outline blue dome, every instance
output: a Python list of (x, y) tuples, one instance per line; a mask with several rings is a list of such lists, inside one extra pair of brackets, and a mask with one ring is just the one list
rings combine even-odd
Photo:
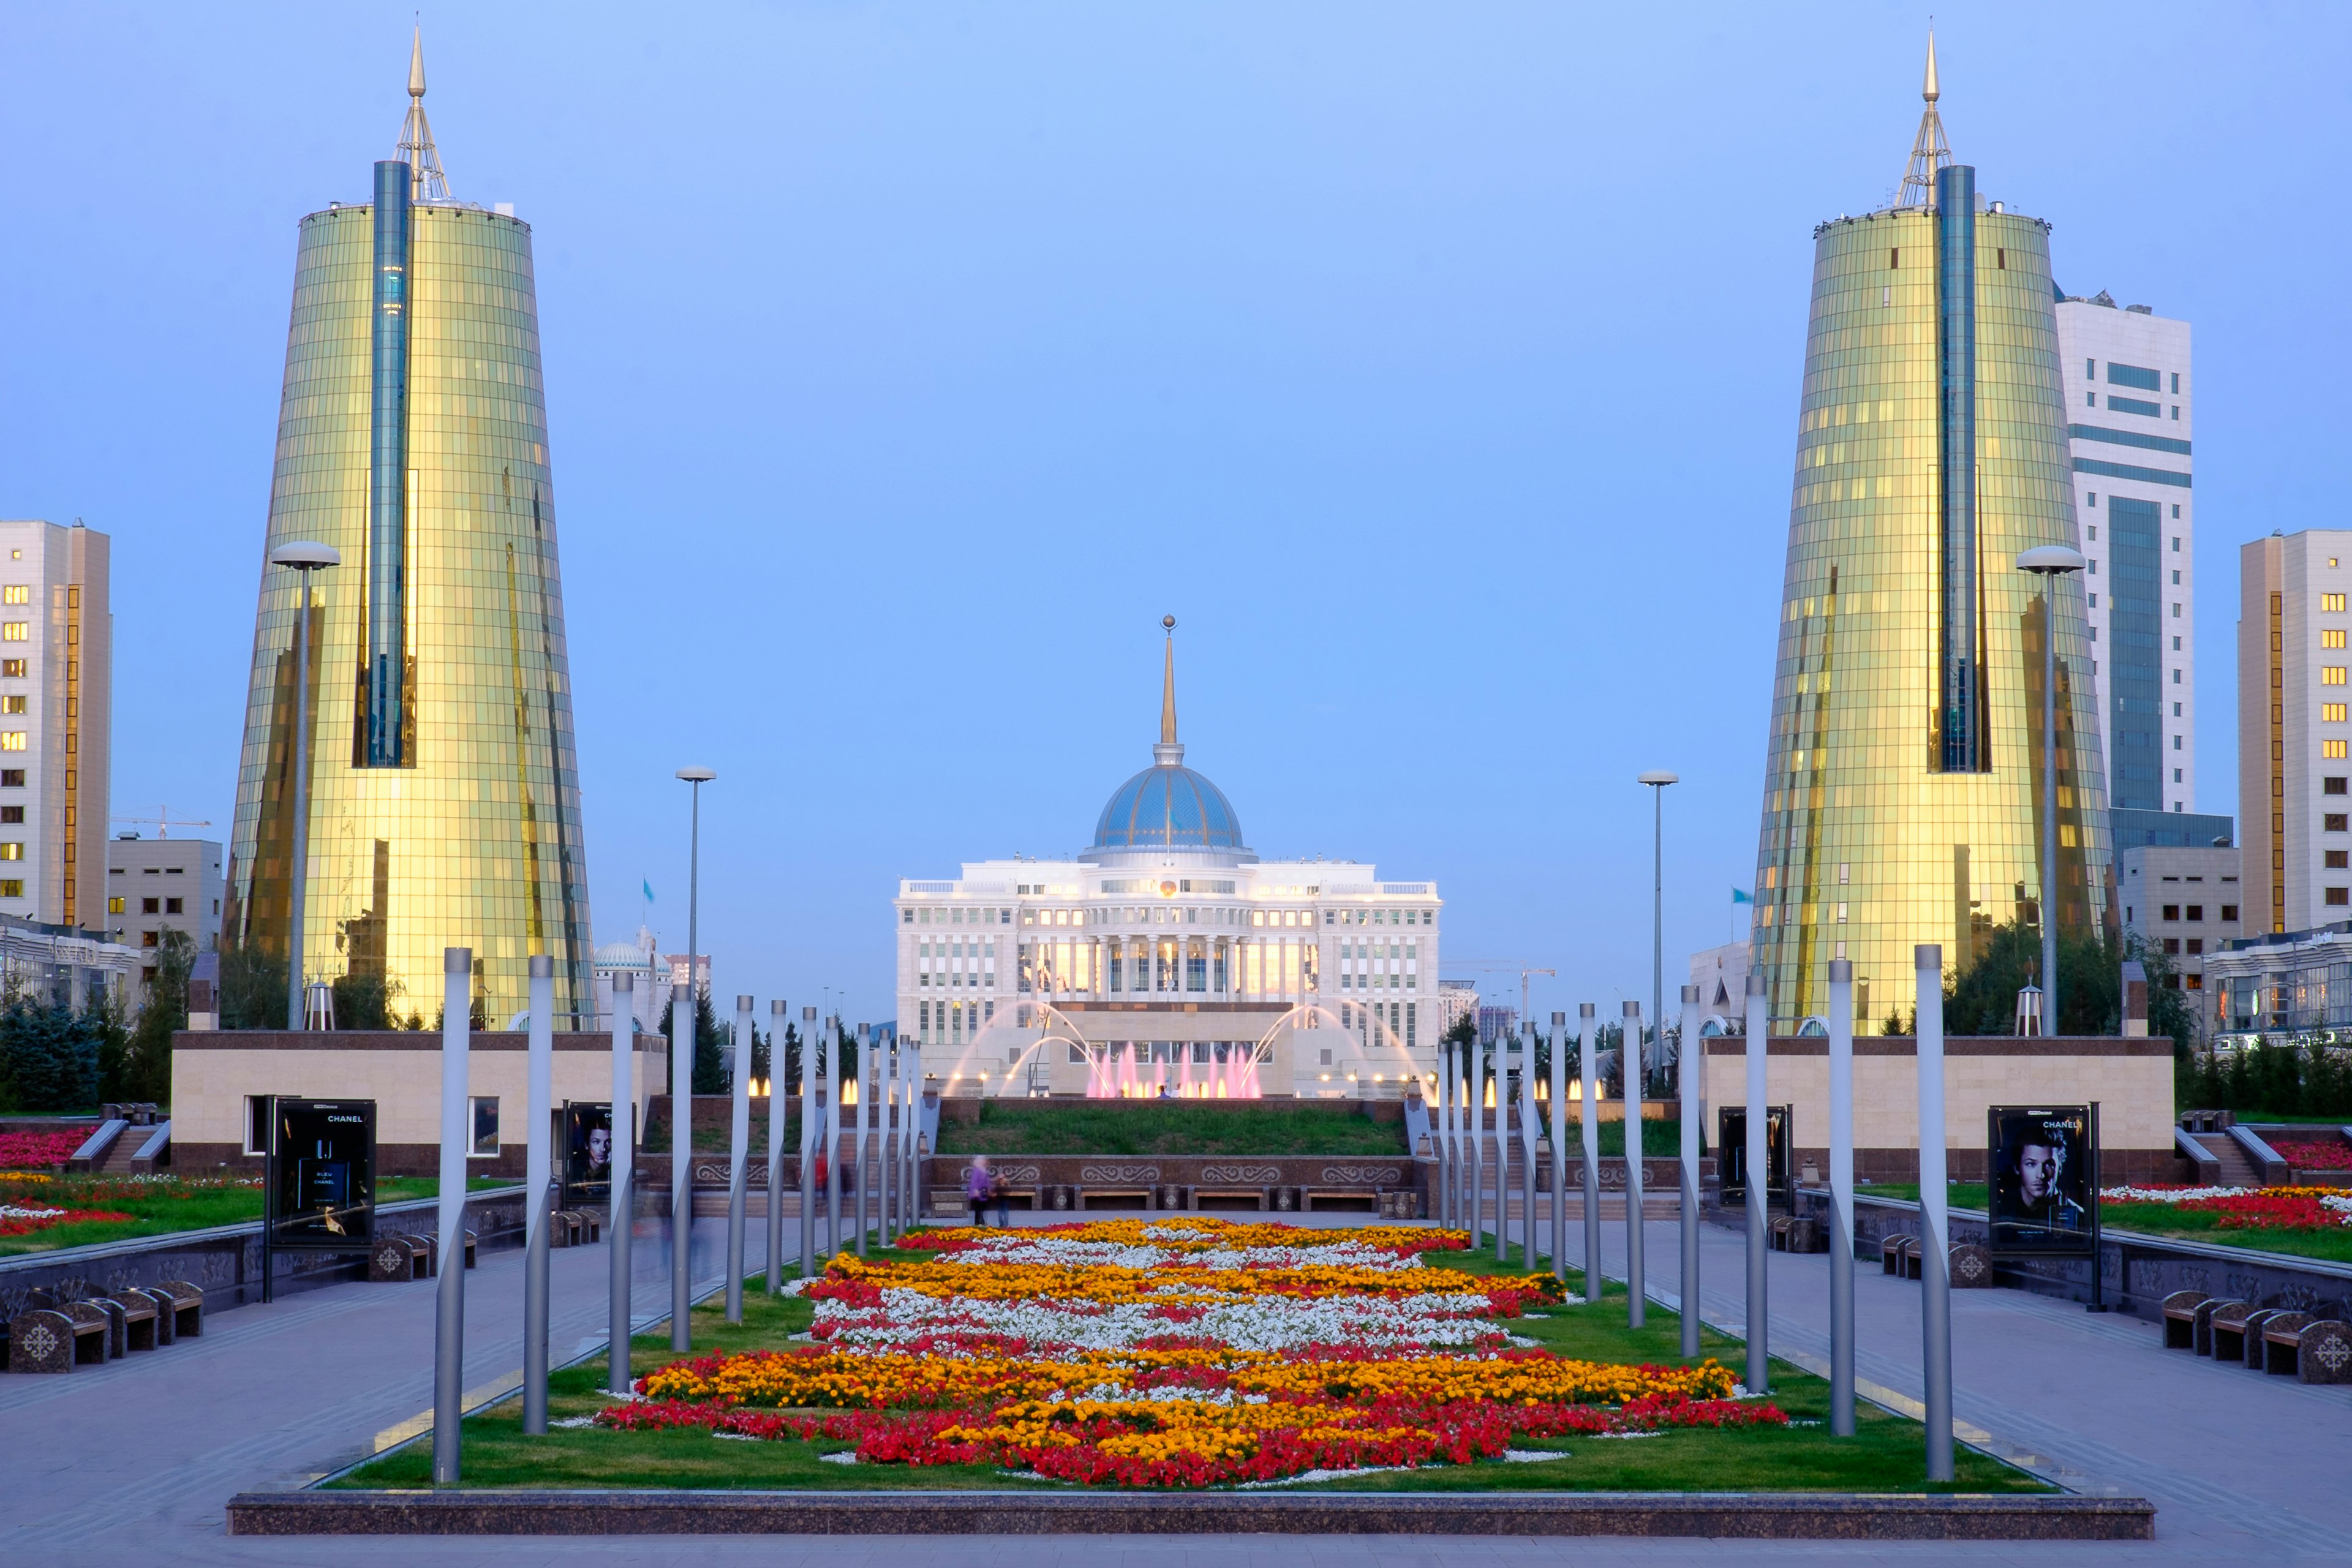
[(1205, 776), (1178, 763), (1163, 763), (1143, 770), (1122, 784), (1110, 799), (1099, 819), (1092, 847), (1098, 849), (1163, 848), (1241, 850), (1244, 847), (1237, 819), (1224, 795)]

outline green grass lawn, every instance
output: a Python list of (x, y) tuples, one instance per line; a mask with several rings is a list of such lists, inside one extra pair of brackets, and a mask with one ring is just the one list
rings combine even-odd
[[(2108, 1204), (2102, 1205), (2102, 1223), (2105, 1228), (2334, 1262), (2352, 1263), (2352, 1226), (2304, 1229), (2221, 1228), (2220, 1214), (2156, 1204)], [(1983, 1184), (1949, 1184), (1949, 1204), (1954, 1209), (1985, 1210), (1989, 1190)], [(1856, 1197), (1881, 1196), (1917, 1201), (1917, 1184), (1889, 1184), (1856, 1188)]]
[[(131, 1183), (121, 1177), (93, 1173), (59, 1175), (46, 1183), (0, 1183), (0, 1203), (122, 1213), (134, 1216), (127, 1221), (81, 1221), (52, 1226), (27, 1235), (0, 1237), (0, 1258), (256, 1221), (262, 1216), (262, 1194), (258, 1185), (219, 1185), (201, 1180)], [(384, 1177), (377, 1181), (379, 1205), (437, 1196), (437, 1178)], [(478, 1177), (468, 1180), (469, 1192), (515, 1184), (511, 1178)]]
[(940, 1155), (1002, 1154), (1205, 1155), (1401, 1155), (1407, 1152), (1403, 1123), (1375, 1123), (1351, 1105), (1341, 1103), (1127, 1101), (1074, 1101), (986, 1100), (976, 1126), (942, 1120), (938, 1138)]
[[(2038, 1492), (2052, 1489), (2028, 1475), (1965, 1447), (1958, 1452), (1957, 1482), (1932, 1486), (1925, 1480), (1921, 1427), (1864, 1404), (1853, 1438), (1829, 1436), (1827, 1383), (1776, 1362), (1772, 1399), (1796, 1421), (1820, 1425), (1738, 1431), (1682, 1430), (1634, 1440), (1590, 1438), (1528, 1442), (1526, 1447), (1566, 1452), (1554, 1463), (1445, 1466), (1303, 1485), (1298, 1489), (1403, 1491), (1500, 1490), (1883, 1491)], [(523, 1436), (520, 1400), (509, 1400), (466, 1422), (463, 1484), (478, 1488), (603, 1488), (615, 1485), (834, 1490), (1061, 1487), (1059, 1483), (985, 1467), (822, 1466), (818, 1455), (849, 1448), (844, 1442), (725, 1442), (700, 1432), (620, 1433), (591, 1427)], [(1514, 1321), (1510, 1327), (1559, 1354), (1618, 1363), (1680, 1363), (1678, 1319), (1653, 1303), (1643, 1331), (1626, 1329), (1621, 1287), (1600, 1301)], [(693, 1312), (694, 1354), (771, 1347), (810, 1324), (814, 1308), (799, 1300), (769, 1300), (757, 1279), (746, 1289), (744, 1324), (730, 1329), (716, 1301)], [(430, 1444), (420, 1442), (370, 1462), (334, 1485), (355, 1488), (429, 1488)], [(600, 1357), (551, 1375), (551, 1418), (591, 1415), (604, 1406), (604, 1361)], [(675, 1360), (666, 1331), (633, 1341), (632, 1372), (640, 1377)], [(1475, 1274), (1517, 1273), (1516, 1248), (1511, 1266), (1497, 1267), (1490, 1253), (1433, 1255), (1432, 1261)], [(1702, 1335), (1703, 1352), (1736, 1365), (1739, 1342), (1709, 1331)]]

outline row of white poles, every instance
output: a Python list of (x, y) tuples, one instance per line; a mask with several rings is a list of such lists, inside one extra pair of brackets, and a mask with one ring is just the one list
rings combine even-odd
[[(1915, 951), (1923, 1301), (1922, 1319), (1927, 1479), (1954, 1479), (1941, 948), (1921, 943)], [(1829, 1068), (1832, 1432), (1847, 1436), (1855, 1432), (1853, 1058), (1853, 1000), (1852, 963), (1841, 958), (1830, 964)], [(1442, 1226), (1468, 1230), (1474, 1249), (1483, 1242), (1486, 1219), (1486, 1099), (1507, 1077), (1500, 1046), (1491, 1056), (1474, 1044), (1441, 1046), (1432, 1152), (1438, 1163), (1432, 1215)], [(1746, 1385), (1757, 1394), (1769, 1394), (1769, 1007), (1762, 976), (1749, 975), (1746, 989), (1745, 1080)], [(1699, 1354), (1699, 1177), (1704, 1062), (1698, 988), (1682, 987), (1682, 1056), (1678, 1073), (1681, 1354)], [(1644, 1324), (1640, 1004), (1623, 1004), (1622, 1071), (1629, 1327)], [(1580, 1005), (1582, 1081), (1580, 1101), (1586, 1295), (1596, 1301), (1601, 1291), (1597, 1009)], [(1537, 1266), (1535, 1184), (1539, 1110), (1534, 1095), (1536, 1039), (1531, 1023), (1520, 1032), (1517, 1103), (1522, 1155), (1522, 1262)], [(1554, 1012), (1549, 1083), (1552, 1148), (1550, 1246), (1555, 1277), (1565, 1280), (1567, 1172), (1560, 1121), (1565, 1098), (1566, 1015)], [(1506, 1092), (1496, 1092), (1493, 1184), (1496, 1257), (1507, 1255), (1510, 1105)]]

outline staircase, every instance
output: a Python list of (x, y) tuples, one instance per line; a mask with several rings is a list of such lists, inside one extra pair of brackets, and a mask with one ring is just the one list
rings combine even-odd
[(168, 1142), (160, 1150), (156, 1160), (139, 1161), (139, 1152), (160, 1130), (168, 1132), (169, 1121), (152, 1125), (131, 1125), (124, 1128), (95, 1167), (100, 1172), (114, 1174), (143, 1174), (151, 1173), (168, 1160)]
[(2220, 1162), (2217, 1181), (2222, 1185), (2257, 1188), (2263, 1185), (2263, 1179), (2244, 1152), (2226, 1132), (2191, 1133), (2195, 1142), (2212, 1154)]

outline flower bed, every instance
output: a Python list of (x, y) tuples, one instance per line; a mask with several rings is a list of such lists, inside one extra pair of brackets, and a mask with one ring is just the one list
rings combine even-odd
[(2102, 1189), (2102, 1199), (2126, 1209), (2135, 1205), (2164, 1205), (2186, 1211), (2213, 1214), (2221, 1229), (2331, 1229), (2352, 1225), (2352, 1193), (2331, 1187), (2197, 1187), (2122, 1186)]
[(809, 1346), (680, 1361), (637, 1381), (638, 1401), (604, 1407), (595, 1424), (622, 1432), (698, 1428), (730, 1437), (847, 1443), (857, 1464), (993, 1465), (1081, 1484), (1192, 1487), (1270, 1481), (1307, 1472), (1497, 1460), (1517, 1441), (1691, 1427), (1786, 1426), (1777, 1406), (1743, 1398), (1731, 1372), (1711, 1360), (1691, 1367), (1610, 1364), (1512, 1347), (1507, 1323), (1528, 1307), (1567, 1300), (1549, 1275), (1485, 1278), (1426, 1266), (1426, 1253), (1467, 1247), (1463, 1234), (1375, 1227), (1336, 1238), (1286, 1226), (1185, 1220), (1090, 1222), (1022, 1233), (923, 1233), (881, 1261), (838, 1258), (803, 1291), (816, 1306)]
[(46, 1167), (65, 1164), (96, 1130), (96, 1123), (77, 1129), (39, 1132), (0, 1132), (0, 1169)]
[(24, 1236), (58, 1225), (86, 1221), (120, 1221), (133, 1218), (129, 1215), (114, 1211), (68, 1209), (25, 1204), (0, 1203), (0, 1237)]
[(2340, 1141), (2298, 1141), (2273, 1138), (2266, 1141), (2273, 1151), (2295, 1169), (2328, 1172), (2352, 1170), (2352, 1145)]

